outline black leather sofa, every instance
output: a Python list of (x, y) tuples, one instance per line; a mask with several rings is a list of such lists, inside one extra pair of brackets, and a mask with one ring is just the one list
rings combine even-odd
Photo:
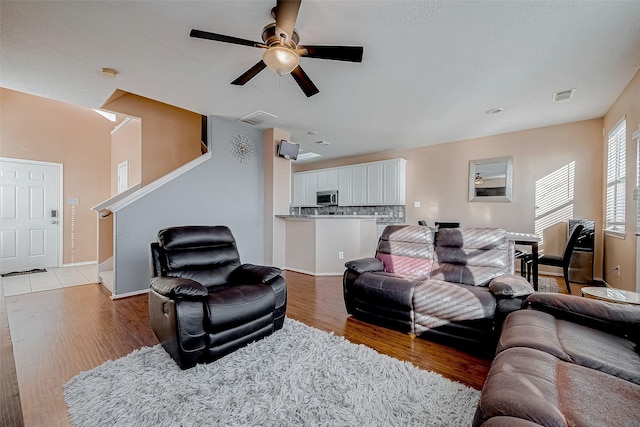
[(343, 280), (344, 298), (347, 312), (358, 319), (454, 345), (484, 356), (493, 354), (503, 320), (510, 312), (521, 309), (524, 299), (535, 291), (523, 277), (514, 275), (514, 245), (505, 230), (484, 228), (442, 228), (436, 233), (431, 227), (406, 225), (386, 226), (379, 240), (375, 257), (346, 262)]
[(149, 295), (149, 309), (151, 325), (161, 344), (182, 369), (187, 369), (198, 363), (209, 363), (251, 342), (265, 337), (282, 328), (285, 316), (287, 297), (286, 284), (279, 268), (246, 264), (241, 264), (235, 240), (229, 228), (222, 226), (185, 226), (165, 229), (158, 232), (157, 241), (151, 244), (151, 287)]

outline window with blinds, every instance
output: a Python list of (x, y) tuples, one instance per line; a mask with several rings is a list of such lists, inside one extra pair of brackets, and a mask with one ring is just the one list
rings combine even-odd
[(606, 230), (621, 233), (625, 233), (625, 191), (626, 187), (625, 183), (626, 169), (626, 121), (624, 117), (609, 133), (608, 138), (607, 181), (606, 206)]

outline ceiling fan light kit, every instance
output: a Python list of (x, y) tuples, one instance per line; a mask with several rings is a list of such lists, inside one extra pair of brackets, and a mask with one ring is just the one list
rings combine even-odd
[(299, 64), (299, 58), (296, 53), (288, 48), (281, 46), (273, 46), (268, 48), (263, 55), (263, 61), (267, 66), (270, 69), (280, 76), (283, 76), (291, 73)]
[(266, 25), (263, 29), (262, 38), (264, 43), (193, 29), (190, 34), (191, 37), (266, 49), (261, 60), (231, 83), (235, 85), (244, 85), (265, 68), (268, 68), (280, 76), (290, 74), (308, 98), (320, 92), (299, 64), (300, 57), (304, 57), (352, 62), (362, 62), (363, 47), (357, 46), (298, 46), (299, 36), (294, 27), (302, 0), (278, 0), (276, 6), (271, 13), (277, 22)]

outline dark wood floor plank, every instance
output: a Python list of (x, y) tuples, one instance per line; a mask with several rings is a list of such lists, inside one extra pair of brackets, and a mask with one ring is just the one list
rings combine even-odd
[(9, 297), (6, 301), (11, 332), (15, 342), (17, 375), (21, 393), (25, 426), (69, 426), (62, 387), (69, 379), (81, 372), (92, 369), (108, 360), (122, 357), (141, 346), (153, 346), (158, 342), (149, 325), (146, 295), (138, 297), (113, 301), (101, 285), (93, 284)]
[[(158, 343), (149, 324), (147, 296), (143, 295), (112, 301), (109, 293), (102, 285), (93, 284), (9, 297), (5, 299), (8, 321), (11, 333), (25, 426), (69, 426), (62, 386), (70, 379), (82, 371), (89, 370), (107, 361), (122, 357), (143, 346), (152, 346)], [(480, 389), (485, 381), (490, 362), (451, 348), (409, 335), (362, 322), (348, 316), (344, 307), (341, 276), (316, 277), (290, 272), (285, 272), (288, 288), (288, 316), (311, 326), (343, 336), (354, 343), (363, 344), (391, 357), (408, 361), (420, 368), (437, 372), (450, 379)], [(5, 369), (4, 347), (0, 373)], [(21, 425), (17, 422), (4, 422), (0, 425)], [(564, 283), (559, 283), (560, 291), (564, 290)], [(579, 294), (579, 286), (573, 292)]]
[(0, 289), (0, 426), (9, 426), (22, 427), (24, 424), (21, 406), (21, 402), (15, 366), (13, 350), (2, 287)]
[(455, 349), (437, 344), (414, 336), (366, 323), (348, 316), (343, 301), (342, 278), (334, 276), (326, 277), (315, 277), (286, 271), (286, 275), (289, 293), (288, 316), (314, 327), (340, 335), (357, 344), (363, 344), (391, 357), (407, 361), (422, 369), (435, 371), (450, 379), (463, 383), (477, 389), (481, 388), (487, 375), (490, 362)]

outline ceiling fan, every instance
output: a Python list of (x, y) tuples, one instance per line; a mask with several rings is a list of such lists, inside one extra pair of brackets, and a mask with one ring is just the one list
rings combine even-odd
[(290, 74), (308, 98), (320, 92), (299, 64), (300, 57), (304, 57), (354, 62), (362, 62), (363, 47), (353, 46), (298, 45), (299, 36), (294, 27), (302, 0), (278, 0), (276, 7), (272, 8), (271, 15), (276, 21), (265, 26), (262, 31), (262, 39), (264, 43), (193, 29), (189, 32), (191, 37), (266, 49), (260, 61), (231, 83), (235, 85), (244, 85), (266, 67), (281, 76)]

